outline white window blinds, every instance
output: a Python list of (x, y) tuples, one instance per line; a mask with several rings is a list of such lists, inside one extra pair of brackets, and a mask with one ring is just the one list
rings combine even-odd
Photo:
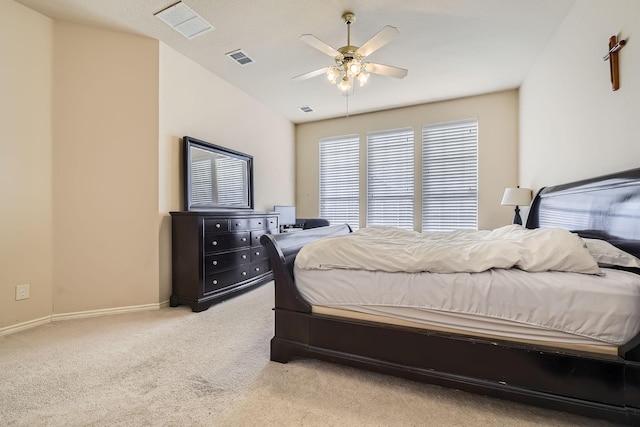
[(324, 138), (319, 141), (320, 157), (320, 217), (327, 219), (332, 226), (347, 223), (354, 230), (359, 229), (359, 136), (356, 134), (329, 138)]
[(414, 182), (414, 132), (412, 128), (399, 129), (367, 133), (367, 225), (380, 225), (391, 226), (413, 230)]
[(434, 125), (424, 125), (422, 131), (422, 231), (448, 231), (456, 229), (477, 229), (478, 191), (478, 128), (477, 119)]

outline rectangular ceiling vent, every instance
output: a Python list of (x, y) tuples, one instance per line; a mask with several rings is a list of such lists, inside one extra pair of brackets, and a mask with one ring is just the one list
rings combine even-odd
[(194, 11), (181, 1), (159, 12), (154, 15), (188, 39), (192, 39), (214, 29), (215, 28)]
[(304, 107), (299, 107), (299, 110), (305, 113), (310, 113), (315, 111), (312, 107), (308, 106), (302, 106)]
[(227, 58), (228, 57), (237, 63), (242, 66), (245, 66), (254, 62), (255, 62), (253, 59), (248, 56), (245, 52), (240, 49), (234, 51), (226, 53)]

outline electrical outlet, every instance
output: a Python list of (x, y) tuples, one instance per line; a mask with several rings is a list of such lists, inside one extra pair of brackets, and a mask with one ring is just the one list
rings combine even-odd
[(30, 294), (30, 285), (28, 284), (24, 284), (20, 285), (16, 285), (16, 298), (15, 296), (16, 301), (26, 299), (28, 299)]

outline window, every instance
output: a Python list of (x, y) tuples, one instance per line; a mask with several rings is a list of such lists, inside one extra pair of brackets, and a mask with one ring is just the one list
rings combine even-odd
[(422, 131), (422, 231), (448, 231), (456, 229), (477, 229), (478, 191), (478, 157), (477, 153), (478, 137), (478, 128), (477, 119), (434, 125), (424, 125)]
[(413, 230), (414, 184), (414, 133), (413, 128), (401, 129), (367, 133), (367, 225), (380, 225), (391, 226)]
[(332, 225), (347, 223), (354, 230), (359, 229), (359, 135), (348, 135), (331, 138), (324, 138), (319, 141), (320, 157), (320, 216), (330, 221)]

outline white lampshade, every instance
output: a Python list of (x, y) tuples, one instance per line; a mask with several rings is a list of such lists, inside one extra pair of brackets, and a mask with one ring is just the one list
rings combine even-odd
[(506, 188), (502, 200), (501, 205), (520, 206), (528, 206), (531, 202), (532, 190), (527, 188), (521, 188)]

